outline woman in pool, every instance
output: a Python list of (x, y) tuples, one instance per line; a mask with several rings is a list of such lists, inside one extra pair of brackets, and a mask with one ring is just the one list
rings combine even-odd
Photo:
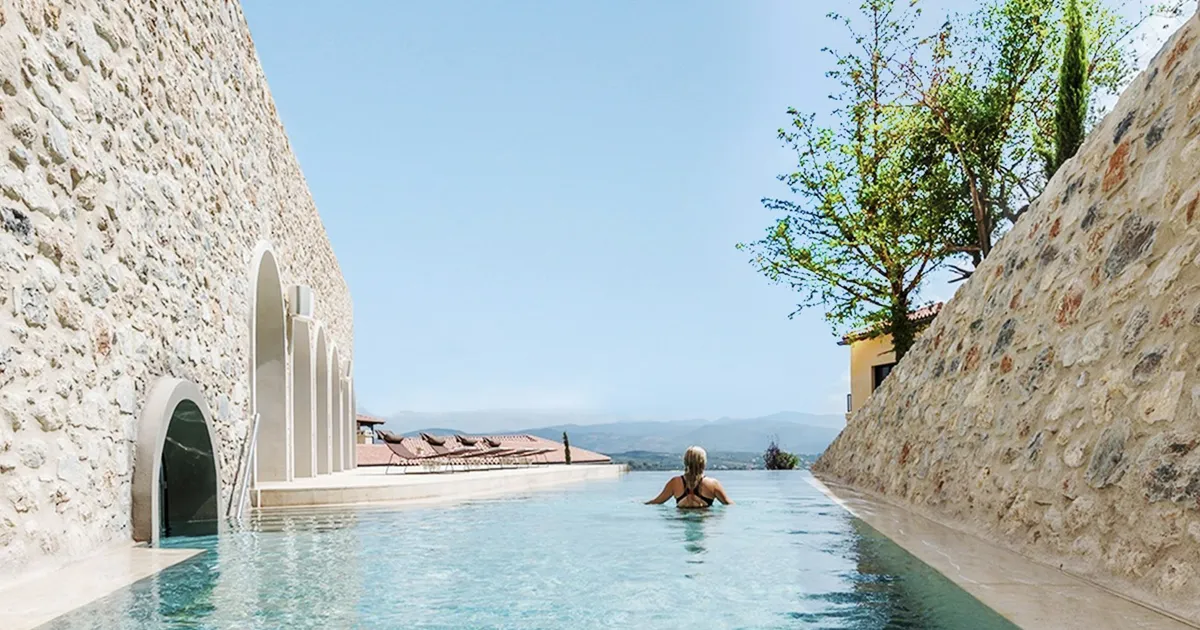
[(671, 478), (657, 497), (645, 503), (650, 504), (662, 504), (672, 497), (676, 498), (676, 507), (685, 509), (711, 507), (715, 499), (726, 505), (732, 504), (720, 482), (703, 474), (706, 466), (706, 451), (702, 448), (695, 445), (686, 450), (683, 458), (685, 471), (683, 475)]

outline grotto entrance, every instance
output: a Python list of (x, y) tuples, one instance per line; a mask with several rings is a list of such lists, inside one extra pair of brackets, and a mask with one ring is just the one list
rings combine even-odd
[(191, 536), (217, 534), (219, 519), (218, 491), (214, 455), (206, 423), (198, 407), (192, 401), (184, 400), (177, 405), (170, 418), (160, 465), (159, 491), (160, 495), (160, 537)]
[(218, 534), (223, 526), (221, 491), (219, 450), (208, 409), (195, 383), (168, 377), (159, 379), (151, 389), (141, 415), (134, 459), (132, 514), (134, 540), (158, 544), (162, 537)]

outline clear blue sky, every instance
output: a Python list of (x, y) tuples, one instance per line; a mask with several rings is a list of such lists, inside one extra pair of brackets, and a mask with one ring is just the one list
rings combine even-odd
[(272, 93), (352, 292), (355, 310), (355, 376), (360, 409), (383, 415), (402, 410), (563, 409), (659, 417), (755, 416), (782, 410), (837, 413), (844, 410), (849, 356), (816, 310), (789, 320), (794, 295), (757, 275), (734, 243), (757, 238), (773, 219), (758, 199), (785, 192), (774, 177), (794, 162), (774, 137), (788, 107), (827, 112), (829, 58), (819, 48), (846, 44), (844, 31), (823, 16), (831, 4), (796, 0), (616, 2), (310, 1), (242, 0)]

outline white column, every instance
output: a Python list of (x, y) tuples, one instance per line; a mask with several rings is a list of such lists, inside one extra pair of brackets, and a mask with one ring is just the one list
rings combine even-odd
[(340, 366), (336, 364), (331, 366), (333, 373), (331, 377), (334, 384), (334, 393), (331, 397), (333, 437), (332, 442), (332, 471), (336, 473), (345, 469), (344, 460), (345, 449), (344, 444), (345, 435), (344, 414), (344, 400), (343, 379), (339, 376)]
[(293, 458), (294, 466), (294, 477), (299, 478), (315, 477), (317, 473), (317, 456), (316, 388), (315, 363), (312, 351), (312, 329), (315, 323), (306, 317), (294, 317), (292, 325), (293, 350), (292, 355), (292, 405), (294, 448)]

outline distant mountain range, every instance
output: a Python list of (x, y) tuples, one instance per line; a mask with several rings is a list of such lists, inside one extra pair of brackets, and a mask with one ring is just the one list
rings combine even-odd
[(584, 413), (508, 410), (492, 410), (488, 411), (447, 412), (419, 412), (405, 411), (384, 417), (387, 429), (396, 432), (405, 433), (430, 427), (448, 427), (470, 434), (495, 434), (518, 427), (530, 427), (566, 424), (596, 424), (621, 421), (628, 419), (622, 416)]
[(840, 415), (822, 415), (793, 412), (782, 412), (758, 418), (737, 419), (662, 421), (613, 421), (611, 416), (514, 412), (424, 413), (408, 412), (387, 419), (388, 429), (406, 434), (421, 430), (436, 434), (469, 433), (526, 433), (558, 441), (564, 431), (569, 435), (572, 445), (606, 454), (640, 451), (659, 453), (679, 453), (692, 445), (699, 445), (711, 451), (734, 452), (762, 452), (772, 439), (777, 439), (781, 448), (794, 453), (817, 454), (824, 450), (844, 426), (844, 417)]

